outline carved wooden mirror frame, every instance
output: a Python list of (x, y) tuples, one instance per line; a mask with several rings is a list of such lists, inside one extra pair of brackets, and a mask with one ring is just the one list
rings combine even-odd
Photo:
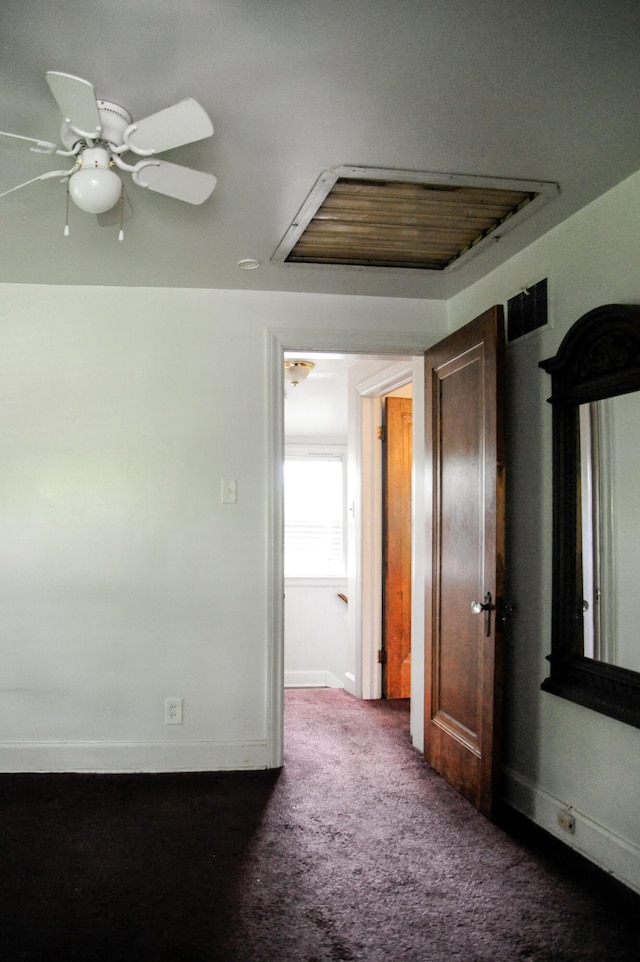
[[(579, 405), (640, 390), (640, 306), (611, 304), (594, 309), (576, 321), (563, 340), (556, 356), (541, 362), (540, 366), (552, 376), (553, 442), (553, 569), (552, 636), (549, 677), (542, 683), (542, 689), (640, 728), (640, 673), (583, 656), (582, 588), (577, 560), (580, 548), (578, 527), (579, 451)], [(636, 641), (640, 646), (640, 630)]]

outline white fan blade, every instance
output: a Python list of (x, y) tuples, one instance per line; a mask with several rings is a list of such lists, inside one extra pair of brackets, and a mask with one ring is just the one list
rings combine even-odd
[(99, 226), (112, 226), (117, 225), (133, 216), (133, 210), (126, 192), (123, 192), (123, 208), (121, 212), (121, 202), (116, 203), (110, 210), (96, 215)]
[(52, 71), (47, 71), (46, 78), (51, 91), (65, 120), (75, 132), (87, 138), (94, 139), (98, 137), (102, 131), (102, 126), (93, 85), (88, 81), (68, 74)]
[(63, 179), (70, 176), (76, 169), (75, 164), (74, 167), (66, 171), (50, 171), (38, 176), (0, 193), (0, 198), (4, 197), (14, 192), (39, 181), (55, 178)]
[(203, 139), (213, 134), (213, 124), (204, 109), (192, 98), (187, 98), (172, 106), (164, 109), (131, 125), (124, 134), (124, 141), (131, 150), (141, 155), (149, 155), (158, 153)]
[(202, 204), (212, 193), (218, 180), (213, 175), (163, 161), (155, 161), (135, 171), (132, 176), (135, 183), (156, 192), (196, 205)]
[(30, 149), (35, 152), (48, 154), (56, 151), (57, 149), (56, 145), (41, 140), (14, 134), (8, 132), (0, 131), (0, 137), (9, 138), (9, 143), (24, 142), (34, 144)]

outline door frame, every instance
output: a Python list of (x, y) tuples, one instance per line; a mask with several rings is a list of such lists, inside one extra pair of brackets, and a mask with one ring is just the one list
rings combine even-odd
[[(396, 331), (364, 331), (360, 330), (308, 331), (273, 329), (267, 331), (267, 346), (265, 452), (267, 473), (266, 566), (267, 587), (265, 605), (266, 629), (266, 745), (267, 768), (280, 768), (283, 763), (284, 731), (284, 607), (283, 482), (281, 465), (284, 457), (284, 386), (282, 374), (285, 350), (303, 353), (334, 352), (379, 355), (404, 355), (413, 357), (414, 394), (423, 397), (423, 357), (426, 350), (442, 338), (443, 333), (434, 334)], [(416, 662), (412, 677), (411, 708), (411, 728), (416, 748), (421, 749), (424, 686), (423, 673)], [(349, 586), (356, 638), (362, 638), (362, 566), (359, 553), (356, 549), (355, 568)], [(416, 536), (424, 529), (424, 514), (416, 500), (414, 511), (414, 583), (421, 584), (424, 567), (424, 546)], [(423, 658), (422, 638), (424, 623), (423, 604), (411, 612), (415, 617), (415, 659)], [(372, 658), (372, 644), (368, 645), (366, 655), (361, 643), (356, 645), (357, 674), (362, 677), (364, 661)], [(424, 435), (424, 405), (414, 412), (414, 438)], [(360, 507), (356, 505), (356, 530), (361, 532), (364, 519)]]

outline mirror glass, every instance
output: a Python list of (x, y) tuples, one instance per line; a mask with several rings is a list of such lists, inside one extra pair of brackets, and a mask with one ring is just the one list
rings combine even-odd
[(633, 393), (579, 405), (579, 446), (580, 468), (578, 473), (577, 526), (580, 536), (577, 555), (578, 585), (582, 585), (582, 597), (577, 601), (582, 616), (584, 657), (640, 672), (640, 585), (637, 578), (640, 565), (640, 395)]

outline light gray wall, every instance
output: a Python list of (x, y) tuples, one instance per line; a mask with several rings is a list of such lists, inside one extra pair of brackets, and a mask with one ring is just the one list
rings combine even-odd
[(539, 360), (554, 355), (571, 324), (593, 307), (612, 302), (640, 303), (640, 276), (637, 257), (637, 229), (640, 222), (640, 177), (638, 173), (447, 304), (453, 330), (495, 303), (502, 303), (522, 288), (546, 276), (549, 280), (551, 326), (507, 348), (507, 469), (508, 593), (517, 606), (508, 640), (506, 691), (506, 794), (514, 803), (551, 831), (558, 833), (556, 809), (571, 806), (576, 817), (576, 835), (560, 837), (640, 889), (640, 730), (539, 690), (548, 668), (545, 658), (550, 649), (551, 587), (552, 474), (550, 378), (538, 368)]
[[(0, 587), (2, 678), (0, 682), (0, 770), (168, 770), (264, 767), (276, 758), (268, 682), (280, 642), (274, 635), (274, 568), (270, 460), (283, 411), (270, 403), (269, 364), (275, 335), (285, 347), (343, 347), (340, 341), (378, 351), (407, 338), (429, 343), (445, 330), (445, 308), (439, 303), (395, 299), (202, 291), (5, 285), (0, 288)], [(184, 725), (164, 725), (164, 700), (171, 695), (184, 698)], [(221, 480), (237, 480), (237, 504), (221, 504)], [(281, 358), (272, 367), (281, 384)]]
[(339, 579), (285, 579), (285, 626), (284, 679), (285, 687), (324, 687), (345, 688), (347, 660), (347, 623), (348, 609), (340, 594), (347, 596), (347, 578)]

